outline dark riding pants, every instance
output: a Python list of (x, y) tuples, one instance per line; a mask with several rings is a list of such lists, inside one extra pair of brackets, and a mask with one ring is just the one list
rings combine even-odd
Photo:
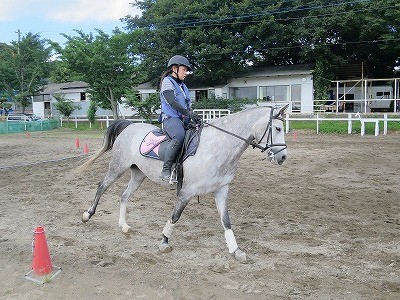
[(165, 118), (163, 122), (163, 128), (171, 138), (171, 139), (175, 139), (177, 140), (182, 144), (184, 140), (185, 136), (185, 130), (183, 122), (178, 118)]

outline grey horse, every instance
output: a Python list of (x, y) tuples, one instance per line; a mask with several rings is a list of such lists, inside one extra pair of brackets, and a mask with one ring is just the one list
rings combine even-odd
[[(266, 153), (269, 161), (282, 164), (287, 157), (287, 149), (284, 137), (283, 116), (287, 106), (280, 109), (264, 106), (253, 107), (206, 123), (202, 131), (201, 138), (196, 154), (188, 158), (183, 162), (184, 176), (182, 186), (177, 197), (177, 202), (162, 232), (162, 239), (159, 249), (162, 253), (173, 250), (169, 244), (172, 232), (184, 209), (193, 197), (210, 193), (214, 193), (216, 205), (223, 228), (228, 250), (238, 261), (246, 261), (246, 253), (238, 247), (231, 225), (228, 209), (228, 194), (229, 186), (234, 177), (240, 157), (250, 145)], [(105, 152), (111, 150), (111, 158), (107, 174), (99, 184), (92, 206), (84, 213), (82, 218), (83, 222), (87, 222), (95, 212), (100, 198), (111, 185), (130, 168), (131, 178), (122, 195), (120, 205), (119, 225), (126, 234), (131, 228), (126, 222), (126, 207), (128, 199), (139, 187), (146, 177), (159, 184), (168, 185), (168, 182), (160, 181), (159, 176), (163, 161), (142, 156), (139, 152), (139, 146), (146, 134), (157, 127), (150, 124), (135, 123), (125, 120), (114, 121), (105, 134), (103, 146), (79, 168), (83, 171)]]

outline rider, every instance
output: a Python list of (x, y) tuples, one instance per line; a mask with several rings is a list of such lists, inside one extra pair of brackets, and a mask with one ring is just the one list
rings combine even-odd
[(191, 65), (186, 57), (179, 55), (175, 55), (168, 61), (167, 69), (161, 76), (160, 90), (161, 110), (161, 116), (164, 130), (171, 138), (166, 150), (164, 159), (164, 163), (160, 178), (165, 181), (169, 181), (171, 176), (171, 168), (183, 144), (185, 136), (185, 129), (184, 122), (186, 118), (192, 119), (196, 119), (197, 116), (190, 110), (191, 103), (189, 91), (187, 87), (183, 82), (188, 74), (191, 70)]

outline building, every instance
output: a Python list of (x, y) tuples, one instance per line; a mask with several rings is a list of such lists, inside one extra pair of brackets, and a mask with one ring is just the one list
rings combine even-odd
[[(59, 116), (59, 112), (56, 109), (54, 103), (58, 102), (54, 96), (61, 95), (66, 100), (70, 100), (81, 108), (74, 110), (71, 116), (86, 116), (90, 105), (90, 101), (89, 84), (82, 81), (72, 81), (74, 82), (60, 83), (51, 83), (45, 86), (43, 90), (39, 94), (32, 97), (32, 109), (35, 114), (42, 117), (54, 117)], [(124, 116), (130, 116), (136, 112), (127, 106), (119, 105), (120, 114)], [(112, 110), (97, 108), (96, 115), (101, 116), (112, 115)]]
[[(227, 84), (213, 87), (189, 87), (191, 100), (198, 101), (202, 98), (208, 98), (213, 96), (225, 99), (245, 98), (252, 99), (260, 99), (260, 103), (266, 105), (279, 105), (290, 104), (289, 111), (294, 112), (309, 113), (313, 113), (313, 78), (312, 73), (313, 71), (309, 65), (291, 65), (287, 66), (282, 66), (258, 68), (250, 72), (239, 75), (228, 80)], [(136, 87), (142, 99), (145, 99), (149, 94), (156, 93), (157, 89), (148, 83), (144, 83)]]

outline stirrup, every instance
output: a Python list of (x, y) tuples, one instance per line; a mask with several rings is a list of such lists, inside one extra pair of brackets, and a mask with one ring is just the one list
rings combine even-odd
[(178, 182), (177, 178), (177, 174), (176, 167), (171, 169), (171, 174), (169, 182), (170, 184), (174, 184)]

